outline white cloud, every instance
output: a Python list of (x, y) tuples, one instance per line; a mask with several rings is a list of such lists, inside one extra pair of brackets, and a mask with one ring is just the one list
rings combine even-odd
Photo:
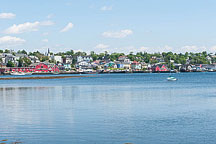
[(108, 51), (112, 53), (115, 52), (122, 53), (122, 52), (127, 54), (131, 52), (134, 52), (138, 49), (134, 46), (125, 46), (121, 47), (115, 47), (109, 48), (109, 50)]
[(0, 37), (0, 44), (3, 45), (14, 45), (21, 44), (27, 41), (24, 41), (26, 40), (17, 37), (7, 36), (3, 36), (5, 37)]
[(152, 48), (153, 51), (154, 49), (154, 52), (168, 52), (170, 51), (175, 53), (179, 53), (192, 52), (197, 52), (208, 51), (212, 49), (208, 48), (205, 46), (189, 45), (182, 46), (178, 47), (171, 47), (167, 45), (163, 46), (165, 47), (159, 47), (155, 49)]
[(187, 51), (192, 51), (190, 50), (194, 51), (198, 50), (198, 47), (194, 45), (189, 45), (191, 46), (187, 45), (188, 46), (184, 46), (181, 48)]
[(14, 25), (5, 30), (5, 33), (10, 34), (18, 34), (28, 32), (34, 31), (38, 31), (39, 27), (42, 26), (49, 26), (55, 24), (51, 21), (47, 21), (39, 22), (38, 21), (31, 23), (32, 22), (28, 22), (21, 24), (17, 24), (19, 25), (14, 24)]
[(72, 28), (74, 28), (72, 27), (74, 26), (71, 22), (67, 24), (60, 32), (66, 32), (70, 30)]
[[(209, 51), (208, 49), (207, 51), (207, 47), (203, 46), (189, 45), (188, 45), (181, 47), (181, 48), (179, 52), (196, 52)], [(210, 49), (211, 51), (211, 48)]]
[(94, 47), (97, 49), (105, 49), (109, 47), (109, 45), (101, 44), (99, 44)]
[(100, 10), (104, 11), (108, 11), (112, 10), (112, 6), (103, 6), (103, 8), (102, 6)]
[(109, 49), (110, 52), (121, 52), (119, 53), (123, 52), (127, 54), (131, 52), (135, 53), (140, 52), (147, 52), (151, 53), (158, 52), (165, 52), (172, 51), (173, 49), (173, 48), (167, 45), (166, 45), (162, 47), (151, 47), (143, 46), (139, 47), (131, 45), (131, 46), (116, 47), (110, 48)]
[(124, 29), (126, 30), (123, 30), (116, 32), (111, 31), (105, 32), (102, 34), (104, 37), (113, 38), (123, 38), (128, 36), (129, 35), (133, 34), (133, 31), (129, 29)]
[(16, 15), (12, 13), (0, 13), (0, 19), (10, 19), (15, 17)]
[(12, 34), (25, 33), (23, 32), (37, 31), (40, 24), (40, 21), (39, 23), (38, 21), (33, 23), (27, 22), (26, 23), (17, 25), (15, 24), (7, 29), (6, 28), (5, 33)]
[(50, 21), (42, 21), (41, 23), (40, 21), (40, 26), (49, 26), (54, 25), (54, 22)]
[(47, 39), (44, 39), (41, 41), (46, 43), (50, 41)]

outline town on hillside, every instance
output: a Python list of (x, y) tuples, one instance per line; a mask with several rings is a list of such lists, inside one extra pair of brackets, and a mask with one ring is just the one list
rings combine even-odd
[(5, 49), (7, 50), (0, 50), (0, 73), (3, 74), (24, 73), (41, 74), (61, 74), (92, 73), (121, 73), (132, 72), (136, 73), (165, 72), (203, 72), (205, 71), (212, 72), (216, 71), (216, 54), (212, 53), (207, 53), (206, 51), (199, 53), (179, 53), (179, 54), (170, 52), (156, 53), (151, 54), (146, 52), (139, 52), (135, 54), (132, 51), (130, 54), (118, 53), (113, 53), (109, 54), (108, 52), (100, 53), (98, 54), (92, 51), (89, 55), (85, 52), (75, 52), (72, 50), (65, 52), (54, 53), (49, 50), (44, 54), (38, 51), (29, 53), (24, 50), (15, 51)]

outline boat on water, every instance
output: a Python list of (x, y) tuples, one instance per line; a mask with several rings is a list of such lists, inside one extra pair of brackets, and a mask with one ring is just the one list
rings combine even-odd
[(57, 75), (61, 73), (58, 72), (54, 72), (51, 74)]
[(9, 74), (11, 75), (20, 76), (24, 76), (26, 74), (24, 73), (17, 72), (13, 72)]
[(173, 77), (174, 76), (170, 76), (166, 79), (169, 81), (177, 81), (177, 78)]
[(177, 81), (177, 77), (176, 79), (175, 77), (171, 75), (172, 70), (173, 71), (171, 67), (171, 57), (170, 59), (170, 74), (168, 78), (166, 79), (169, 81)]
[(32, 75), (32, 73), (28, 73), (20, 72), (13, 72), (9, 74), (11, 75), (18, 76), (31, 75)]

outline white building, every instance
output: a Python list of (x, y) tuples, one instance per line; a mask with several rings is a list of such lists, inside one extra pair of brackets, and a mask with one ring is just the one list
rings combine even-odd
[(31, 61), (31, 63), (39, 63), (40, 61), (38, 57), (34, 56), (29, 56), (29, 57)]
[(53, 60), (57, 63), (62, 63), (62, 56), (54, 56), (54, 55), (51, 57), (52, 59)]
[(66, 64), (72, 64), (73, 61), (73, 57), (69, 55), (66, 55), (64, 59), (63, 57), (63, 63)]
[(93, 60), (91, 56), (77, 56), (77, 62), (85, 61), (88, 62), (94, 61)]

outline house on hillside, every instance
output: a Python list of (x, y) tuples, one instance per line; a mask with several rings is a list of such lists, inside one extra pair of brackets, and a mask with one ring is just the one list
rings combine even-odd
[(130, 63), (130, 59), (126, 56), (120, 56), (118, 59), (119, 62)]
[(117, 66), (114, 62), (110, 61), (111, 62), (106, 62), (108, 63), (104, 64), (104, 68), (117, 68)]
[(131, 64), (131, 69), (136, 70), (141, 70), (141, 68), (142, 68), (140, 63), (136, 61), (133, 61)]
[(120, 56), (118, 59), (118, 61), (115, 61), (115, 62), (117, 66), (117, 68), (119, 68), (130, 69), (131, 67), (131, 63), (130, 59), (126, 56)]
[(38, 57), (34, 56), (29, 56), (29, 58), (31, 61), (31, 63), (40, 63), (40, 61)]
[(73, 57), (69, 55), (66, 55), (63, 59), (62, 57), (62, 62), (65, 64), (72, 64), (73, 60)]
[(85, 61), (88, 62), (94, 61), (93, 60), (91, 56), (77, 56), (77, 62)]
[(63, 62), (62, 57), (62, 56), (55, 55), (57, 56), (52, 55), (51, 57), (51, 61), (52, 60), (56, 63), (62, 63)]
[(18, 64), (17, 60), (16, 62), (16, 57), (14, 55), (6, 53), (7, 54), (3, 54), (4, 59), (3, 57), (2, 62), (7, 64), (9, 60), (10, 61), (14, 63), (14, 64)]
[(141, 69), (146, 69), (146, 70), (150, 68), (151, 66), (151, 65), (144, 62), (141, 62)]
[(123, 62), (117, 61), (115, 62), (117, 66), (117, 68), (130, 69), (131, 67), (131, 63), (129, 62)]

